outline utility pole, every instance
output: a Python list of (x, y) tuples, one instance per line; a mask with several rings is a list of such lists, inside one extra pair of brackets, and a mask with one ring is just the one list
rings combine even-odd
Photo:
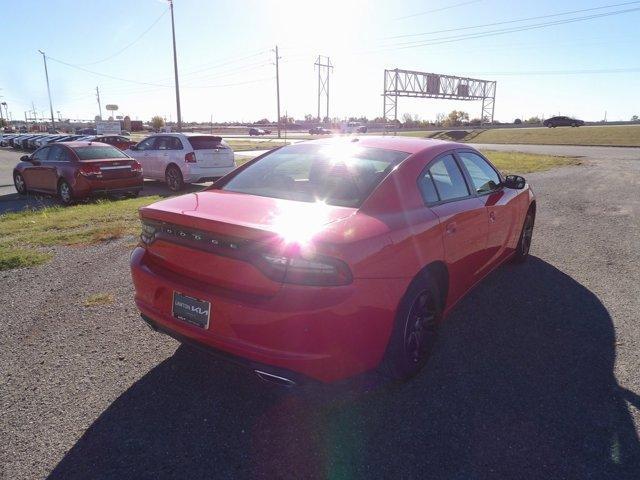
[[(281, 130), (280, 107), (280, 100), (279, 77), (279, 62), (278, 47), (276, 44), (275, 51), (275, 55), (276, 77), (277, 111), (277, 130), (278, 138), (281, 138)], [(286, 125), (285, 128), (286, 130)]]
[(177, 131), (180, 132), (182, 131), (182, 123), (180, 102), (178, 74), (177, 59), (176, 47), (175, 30), (174, 21), (173, 0), (169, 0), (169, 3), (171, 15), (172, 34), (173, 46), (174, 65), (175, 83), (176, 103), (177, 109)]
[(96, 86), (96, 91), (97, 101), (99, 109), (99, 115), (101, 121), (102, 119), (102, 114), (100, 97), (99, 88), (100, 87)]
[[(321, 98), (323, 91), (326, 96), (326, 116), (329, 121), (329, 82), (330, 72), (333, 68), (329, 57), (319, 55), (317, 60), (314, 65), (318, 67), (318, 122), (322, 122), (321, 111)], [(323, 58), (325, 59), (326, 63), (323, 63)]]
[(55, 122), (52, 104), (51, 94), (50, 89), (48, 73), (47, 66), (46, 56), (44, 52), (40, 50), (37, 51), (42, 54), (44, 63), (47, 86), (48, 95), (50, 107), (51, 121), (52, 124), (51, 129), (55, 128)]

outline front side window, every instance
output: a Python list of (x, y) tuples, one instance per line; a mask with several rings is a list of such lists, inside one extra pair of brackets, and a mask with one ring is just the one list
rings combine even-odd
[(470, 175), (473, 186), (478, 194), (482, 194), (494, 191), (498, 188), (501, 182), (500, 178), (496, 171), (487, 163), (485, 159), (475, 153), (462, 151), (464, 152), (457, 152), (462, 162), (462, 163)]
[(104, 146), (95, 145), (90, 146), (72, 148), (80, 160), (108, 159), (115, 158), (128, 158), (125, 154), (118, 149), (112, 146), (102, 145)]
[(319, 145), (292, 145), (281, 148), (263, 157), (239, 172), (222, 186), (223, 190), (269, 197), (309, 202), (321, 201), (331, 205), (354, 207), (359, 206), (390, 171), (397, 164), (409, 155), (408, 153), (367, 147), (360, 147), (351, 143), (339, 143)]
[(137, 149), (141, 151), (150, 150), (152, 150), (156, 139), (156, 137), (151, 137), (144, 140), (137, 144)]
[(44, 147), (34, 152), (32, 159), (37, 161), (40, 162), (46, 161), (51, 147)]
[(429, 169), (429, 173), (434, 185), (440, 201), (444, 201), (467, 197), (469, 193), (465, 180), (453, 156), (449, 154), (440, 158), (433, 163)]

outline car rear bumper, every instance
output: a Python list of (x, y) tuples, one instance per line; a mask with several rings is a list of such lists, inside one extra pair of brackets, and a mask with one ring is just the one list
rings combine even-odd
[(209, 181), (225, 176), (237, 167), (234, 165), (226, 167), (201, 167), (191, 164), (183, 172), (183, 178), (185, 183), (195, 183)]
[(95, 196), (109, 194), (115, 194), (133, 192), (137, 192), (143, 189), (143, 179), (141, 175), (131, 177), (111, 179), (92, 179), (78, 178), (73, 188), (74, 192), (74, 196), (79, 197)]
[[(272, 297), (230, 291), (191, 279), (162, 267), (141, 247), (137, 247), (131, 254), (131, 271), (136, 292), (135, 299), (138, 308), (145, 319), (158, 329), (175, 337), (240, 359), (251, 366), (259, 365), (274, 372), (283, 371), (289, 373), (288, 379), (294, 374), (324, 382), (332, 382), (348, 378), (375, 368), (382, 358), (392, 329), (397, 301), (389, 295), (388, 280), (356, 279), (353, 284), (341, 287), (312, 287), (284, 285)], [(172, 312), (173, 291), (211, 302), (211, 313), (208, 330), (174, 318)]]

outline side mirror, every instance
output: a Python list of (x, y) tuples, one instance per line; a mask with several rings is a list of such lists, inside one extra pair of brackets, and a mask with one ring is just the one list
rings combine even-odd
[(525, 187), (526, 181), (524, 177), (517, 175), (507, 175), (503, 183), (503, 187), (514, 189), (522, 189)]
[(31, 161), (31, 159), (29, 155), (24, 155), (20, 157), (20, 161), (26, 162)]

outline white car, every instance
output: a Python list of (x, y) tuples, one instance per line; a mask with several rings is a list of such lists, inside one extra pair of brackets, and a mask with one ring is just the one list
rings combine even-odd
[(182, 189), (185, 183), (196, 183), (214, 180), (225, 175), (236, 168), (233, 149), (218, 136), (192, 133), (161, 133), (152, 135), (126, 150), (126, 154), (136, 159), (142, 166), (144, 178), (159, 180), (165, 181), (171, 191), (176, 191)]

